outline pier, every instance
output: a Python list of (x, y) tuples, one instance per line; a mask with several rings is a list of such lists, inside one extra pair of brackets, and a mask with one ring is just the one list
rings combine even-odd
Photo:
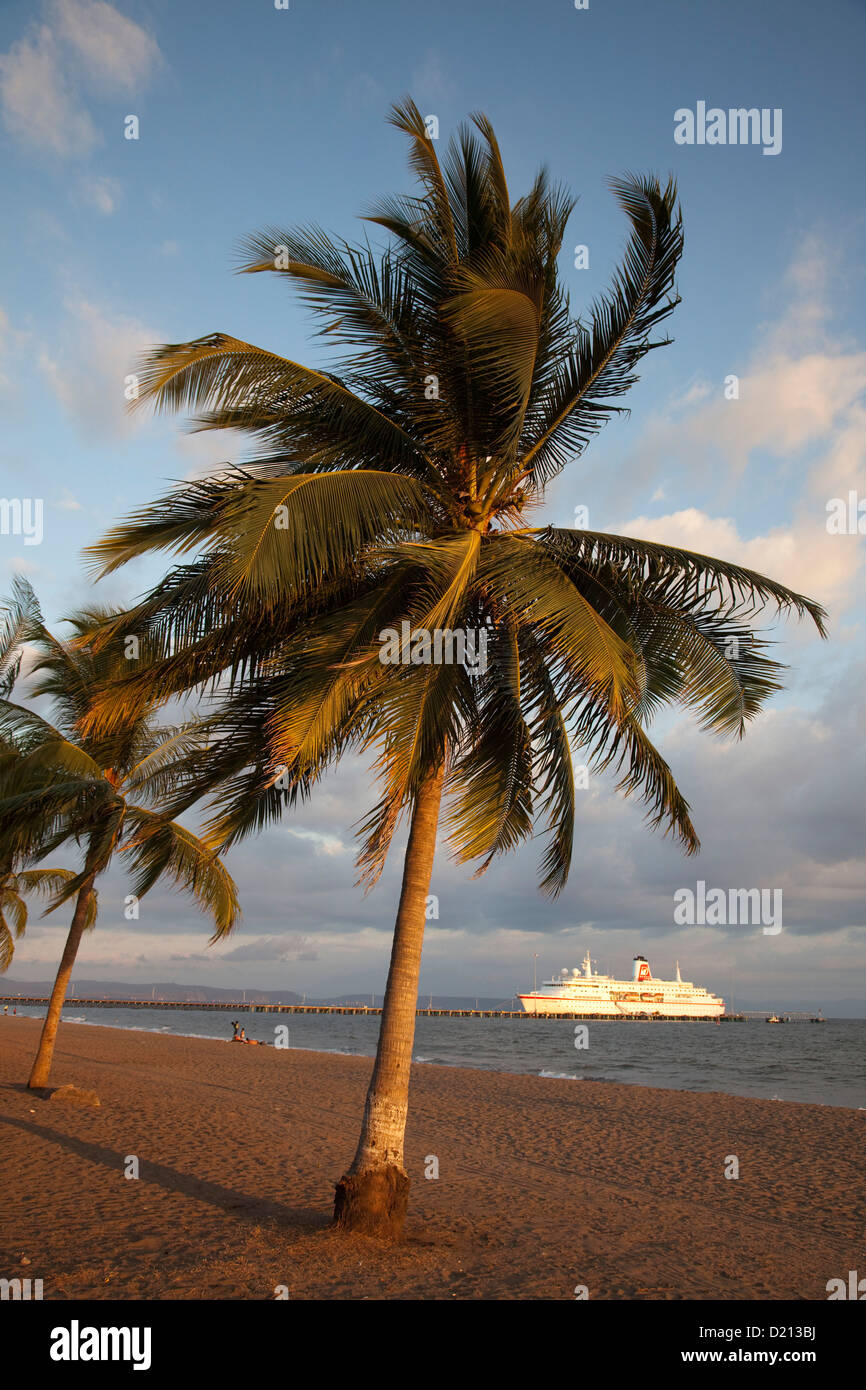
[[(247, 1001), (188, 1001), (149, 999), (101, 999), (72, 997), (64, 1001), (64, 1009), (122, 1009), (205, 1010), (240, 1013), (315, 1015), (381, 1015), (382, 1007), (362, 1004), (305, 1004), (258, 1003)], [(416, 1008), (416, 1017), (496, 1019), (553, 1019), (579, 1021), (648, 1021), (722, 1023), (768, 1021), (765, 1013), (738, 1013), (722, 1016), (718, 1019), (701, 1016), (684, 1016), (676, 1018), (659, 1018), (653, 1015), (629, 1014), (601, 1016), (595, 1014), (529, 1013), (522, 1010), (504, 1009), (453, 1009), (428, 1006)], [(0, 1005), (47, 1007), (49, 998), (23, 995), (0, 996)], [(786, 1013), (783, 1017), (786, 1022), (824, 1022), (822, 1017), (802, 1013)]]

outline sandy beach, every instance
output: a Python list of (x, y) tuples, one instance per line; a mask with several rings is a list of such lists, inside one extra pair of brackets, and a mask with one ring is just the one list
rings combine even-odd
[[(37, 1041), (39, 1020), (4, 1016), (0, 1023), (0, 1170), (4, 1199), (0, 1276), (43, 1278), (45, 1299), (271, 1299), (283, 1284), (292, 1299), (573, 1299), (578, 1284), (594, 1299), (826, 1299), (827, 1280), (866, 1266), (862, 1112), (838, 1108), (419, 1065), (413, 1071), (406, 1163), (413, 1183), (406, 1242), (393, 1248), (328, 1227), (333, 1186), (353, 1154), (371, 1060), (62, 1023), (55, 1056), (52, 1086), (72, 1084), (98, 1093), (99, 1109), (30, 1093), (24, 1086)], [(739, 1178), (724, 1177), (728, 1154), (739, 1158)], [(130, 1155), (139, 1158), (139, 1178), (123, 1176)], [(438, 1158), (439, 1178), (425, 1179), (430, 1154)]]

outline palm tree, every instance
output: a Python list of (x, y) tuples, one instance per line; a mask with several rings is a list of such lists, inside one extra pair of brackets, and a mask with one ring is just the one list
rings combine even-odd
[[(59, 869), (38, 869), (26, 870), (13, 864), (10, 859), (0, 871), (0, 975), (8, 969), (14, 954), (14, 940), (23, 936), (28, 920), (28, 911), (25, 895), (31, 893), (50, 895), (59, 891), (73, 876), (72, 871)], [(8, 697), (18, 679), (27, 631), (35, 616), (33, 594), (26, 582), (16, 578), (13, 582), (15, 610), (5, 609), (0, 624), (0, 700)], [(12, 745), (0, 742), (0, 754), (12, 752)]]
[[(382, 798), (361, 825), (361, 878), (375, 882), (401, 818), (409, 815), (409, 833), (378, 1047), (356, 1155), (337, 1187), (335, 1216), (345, 1227), (398, 1236), (409, 1190), (403, 1151), (421, 950), (443, 793), (450, 799), (444, 826), (457, 860), (485, 867), (544, 825), (549, 834), (540, 886), (556, 895), (567, 881), (575, 817), (573, 747), (597, 769), (615, 766), (623, 792), (643, 795), (652, 825), (674, 832), (688, 853), (699, 847), (686, 802), (646, 728), (664, 704), (689, 706), (706, 730), (739, 736), (777, 685), (779, 669), (749, 620), (765, 604), (823, 621), (819, 606), (752, 571), (680, 549), (597, 532), (528, 524), (549, 483), (613, 414), (670, 310), (682, 233), (673, 184), (629, 175), (612, 185), (633, 230), (621, 267), (585, 321), (574, 318), (556, 266), (573, 200), (540, 173), (526, 195), (512, 203), (494, 131), (482, 114), (458, 131), (441, 166), (419, 110), (408, 100), (392, 109), (391, 122), (408, 135), (420, 195), (387, 199), (367, 219), (390, 234), (384, 251), (331, 239), (322, 230), (264, 230), (244, 243), (241, 269), (283, 275), (347, 350), (336, 371), (315, 370), (222, 333), (153, 349), (141, 367), (142, 399), (160, 408), (189, 408), (200, 428), (246, 430), (256, 442), (252, 457), (212, 478), (177, 489), (120, 525), (90, 550), (103, 574), (146, 552), (165, 549), (182, 557), (159, 586), (93, 640), (135, 631), (142, 643), (142, 668), (110, 690), (91, 716), (93, 729), (108, 728), (151, 700), (193, 690), (207, 696), (212, 747), (194, 766), (176, 811), (197, 795), (212, 793), (211, 843), (223, 847), (258, 829), (309, 794), (324, 771), (349, 750), (372, 753)], [(432, 660), (423, 634), (471, 630), (488, 653), (487, 665)], [(393, 630), (408, 635), (393, 664), (383, 659)]]
[(117, 851), (128, 857), (137, 901), (164, 875), (190, 894), (215, 920), (214, 941), (230, 932), (239, 915), (235, 885), (217, 855), (195, 834), (163, 813), (160, 802), (183, 780), (186, 761), (201, 745), (202, 734), (193, 726), (158, 726), (147, 706), (141, 706), (135, 720), (115, 729), (110, 738), (93, 738), (81, 732), (81, 723), (99, 686), (117, 677), (125, 649), (103, 645), (98, 652), (86, 641), (86, 632), (112, 617), (106, 610), (88, 610), (70, 619), (76, 641), (67, 644), (45, 628), (33, 592), (20, 580), (6, 619), (6, 670), (18, 673), (22, 647), (33, 649), (31, 698), (50, 697), (56, 714), (54, 724), (32, 709), (10, 700), (8, 684), (0, 704), (0, 863), (8, 865), (42, 859), (73, 842), (82, 854), (78, 872), (31, 873), (32, 884), (54, 889), (51, 911), (74, 898), (75, 907), (29, 1081), (31, 1089), (47, 1086), (58, 1024), (82, 933), (97, 920), (97, 878), (109, 868)]

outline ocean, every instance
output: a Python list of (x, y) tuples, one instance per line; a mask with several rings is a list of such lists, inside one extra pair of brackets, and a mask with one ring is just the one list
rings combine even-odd
[[(716, 1025), (705, 1022), (586, 1021), (587, 1048), (575, 1048), (575, 1022), (567, 1020), (534, 1020), (418, 1018), (413, 1059), (418, 1062), (571, 1079), (578, 1083), (613, 1082), (694, 1091), (715, 1091), (787, 1102), (803, 1102), (866, 1109), (866, 1020), (831, 1019), (822, 1024), (745, 1022)], [(238, 1018), (249, 1037), (273, 1044), (278, 1027), (288, 1028), (288, 1044), (292, 1048), (366, 1056), (374, 1056), (380, 1017), (359, 1015), (307, 1015), (171, 1009), (83, 1009), (72, 999), (63, 1010), (65, 1022), (225, 1040), (231, 1038), (231, 1018)], [(18, 1007), (19, 1015), (43, 1017), (43, 1008)]]

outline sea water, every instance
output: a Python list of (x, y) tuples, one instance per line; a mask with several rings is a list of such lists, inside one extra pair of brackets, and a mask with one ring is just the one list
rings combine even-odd
[[(772, 1025), (757, 1021), (731, 1023), (599, 1020), (462, 1018), (421, 1018), (417, 1020), (414, 1061), (568, 1079), (579, 1083), (612, 1082), (695, 1091), (715, 1091), (787, 1102), (805, 1102), (866, 1109), (866, 1020), (830, 1019), (820, 1024), (801, 1022)], [(248, 1036), (273, 1045), (277, 1028), (287, 1029), (289, 1047), (317, 1051), (374, 1056), (380, 1020), (379, 1015), (312, 1015), (260, 1013), (242, 1009), (232, 1010), (87, 1008), (71, 999), (62, 1013), (66, 1022), (224, 1040), (232, 1038), (231, 1019), (238, 1019)], [(44, 1008), (18, 1006), (19, 1015), (44, 1017)]]

